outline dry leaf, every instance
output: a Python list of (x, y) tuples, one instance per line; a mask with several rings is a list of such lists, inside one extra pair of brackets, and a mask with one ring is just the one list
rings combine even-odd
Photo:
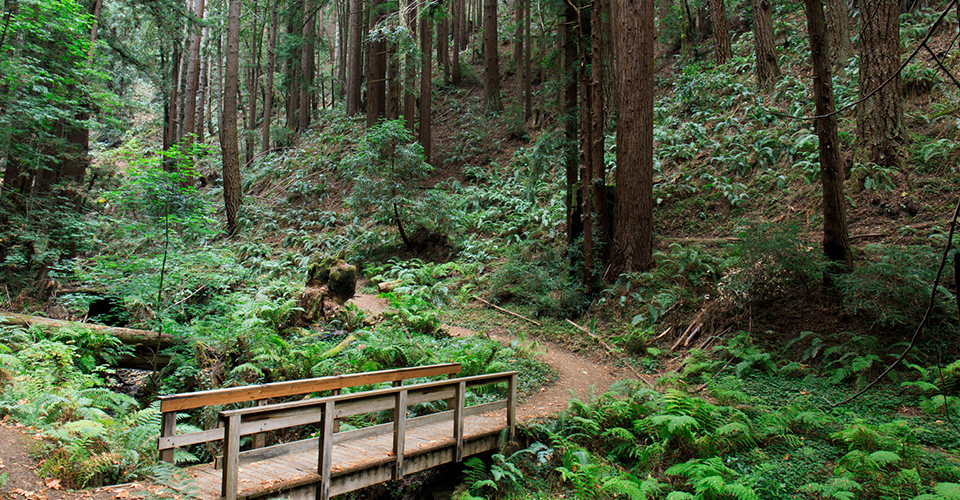
[(61, 489), (60, 481), (59, 479), (51, 478), (45, 478), (45, 481), (46, 487), (52, 489), (57, 490)]

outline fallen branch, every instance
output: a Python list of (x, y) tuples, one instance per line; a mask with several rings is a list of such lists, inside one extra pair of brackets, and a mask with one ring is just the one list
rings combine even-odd
[[(612, 347), (596, 335), (585, 328), (568, 319), (566, 321), (573, 326), (598, 341), (602, 346), (606, 348), (609, 353), (614, 356), (621, 359), (623, 358), (622, 354), (617, 350)], [(647, 384), (651, 389), (655, 388), (653, 384), (642, 376), (634, 367), (624, 360), (624, 365), (635, 374), (638, 380), (641, 380)]]
[(529, 322), (539, 327), (541, 326), (541, 324), (533, 320), (518, 314), (495, 305), (477, 296), (472, 296), (472, 298), (479, 301), (484, 303), (497, 310)]
[(142, 345), (157, 346), (158, 335), (160, 340), (159, 345), (161, 349), (181, 344), (183, 340), (168, 334), (159, 334), (157, 332), (117, 327), (111, 327), (102, 325), (70, 321), (64, 321), (20, 314), (0, 310), (0, 325), (26, 328), (35, 327), (54, 330), (68, 328), (79, 330), (89, 330), (112, 335), (125, 344), (136, 346)]

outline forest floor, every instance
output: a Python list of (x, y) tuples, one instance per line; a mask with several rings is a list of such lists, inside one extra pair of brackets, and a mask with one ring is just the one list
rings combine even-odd
[[(0, 420), (0, 475), (7, 473), (6, 480), (0, 480), (0, 500), (60, 500), (87, 499), (96, 500), (170, 498), (173, 492), (160, 485), (147, 482), (138, 482), (79, 491), (62, 490), (58, 479), (38, 476), (39, 461), (31, 455), (31, 451), (42, 438), (34, 434), (33, 430), (8, 419)], [(557, 377), (552, 383), (540, 388), (539, 392), (527, 396), (518, 409), (518, 418), (522, 421), (547, 417), (565, 409), (571, 397), (586, 401), (604, 392), (617, 380), (629, 377), (626, 372), (600, 359), (568, 351), (553, 343), (538, 341), (533, 350), (540, 353), (541, 359), (557, 371)], [(452, 336), (486, 335), (505, 344), (519, 340), (498, 326), (481, 333), (453, 325), (445, 325)], [(350, 301), (371, 317), (381, 314), (387, 307), (386, 301), (374, 295), (359, 293)]]

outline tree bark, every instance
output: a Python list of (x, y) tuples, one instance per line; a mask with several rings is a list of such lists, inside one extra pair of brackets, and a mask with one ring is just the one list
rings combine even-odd
[(461, 14), (463, 7), (463, 0), (454, 0), (451, 2), (452, 8), (453, 46), (451, 60), (451, 77), (453, 85), (460, 85), (461, 81), (461, 72), (459, 55), (462, 50), (461, 42), (462, 40), (462, 29)]
[(300, 106), (298, 131), (302, 134), (308, 129), (311, 121), (312, 98), (311, 94), (314, 82), (314, 40), (316, 28), (316, 19), (314, 15), (313, 0), (304, 0), (303, 9), (303, 26), (302, 33), (304, 41), (301, 56), (301, 63)]
[[(835, 110), (835, 105), (827, 46), (825, 20), (821, 0), (804, 0), (813, 69), (813, 86), (817, 115), (816, 126), (819, 143), (819, 153), (821, 180), (823, 186), (822, 208), (824, 220), (823, 250), (827, 258), (837, 265), (833, 272), (849, 272), (852, 268), (852, 256), (846, 220), (846, 210), (843, 186), (843, 172), (841, 167)], [(824, 279), (826, 284), (830, 283), (830, 273), (825, 273)]]
[(227, 48), (225, 60), (225, 77), (220, 129), (223, 172), (223, 190), (227, 221), (227, 231), (231, 236), (237, 233), (237, 218), (241, 203), (241, 181), (239, 159), (237, 112), (239, 87), (239, 40), (241, 0), (229, 0), (229, 8), (227, 20)]
[(437, 24), (437, 33), (436, 37), (437, 53), (437, 60), (438, 70), (442, 70), (443, 81), (445, 85), (450, 82), (449, 46), (448, 19), (442, 17)]
[[(416, 136), (416, 103), (414, 93), (416, 77), (416, 58), (409, 54), (404, 54), (404, 68), (403, 117), (406, 127), (411, 133), (412, 136)], [(415, 2), (410, 2), (410, 0), (402, 0), (400, 4), (400, 9), (401, 23), (409, 32), (411, 38), (417, 40), (416, 21), (416, 16), (415, 12), (416, 6)]]
[[(379, 39), (369, 43), (369, 52), (367, 86), (367, 110), (366, 119), (367, 127), (373, 127), (378, 121), (386, 116), (386, 42)], [(384, 6), (382, 0), (373, 0), (371, 15), (372, 30), (380, 23), (384, 16), (382, 10)]]
[(500, 95), (500, 78), (497, 27), (497, 0), (483, 0), (484, 26), (484, 105), (485, 110), (489, 112), (495, 112), (503, 109)]
[(879, 0), (871, 4), (873, 16), (865, 16), (861, 22), (859, 88), (859, 98), (863, 98), (883, 85), (891, 75), (895, 75), (892, 81), (857, 106), (857, 144), (856, 161), (862, 164), (872, 163), (898, 169), (904, 166), (903, 145), (905, 141), (902, 104), (902, 80), (897, 72), (900, 64), (899, 8), (897, 0)]
[[(830, 53), (830, 60), (833, 67), (841, 68), (845, 65), (846, 61), (852, 54), (852, 43), (850, 29), (850, 16), (846, 0), (826, 0), (826, 21), (828, 46)], [(874, 6), (873, 1), (869, 5)]]
[(725, 64), (731, 56), (731, 49), (729, 33), (727, 29), (725, 4), (724, 6), (724, 0), (710, 0), (711, 16), (712, 20), (713, 36), (715, 44), (715, 59), (718, 65)]
[(577, 63), (577, 40), (576, 36), (577, 22), (577, 9), (572, 3), (568, 2), (565, 7), (559, 30), (562, 46), (561, 96), (559, 102), (558, 116), (564, 125), (564, 133), (567, 145), (564, 154), (564, 160), (566, 176), (566, 222), (567, 244), (572, 244), (575, 238), (574, 221), (576, 205), (576, 198), (575, 187), (577, 183), (579, 156), (576, 142), (579, 132), (576, 110), (578, 93), (577, 79), (574, 77), (578, 74)]
[(593, 204), (596, 210), (600, 241), (599, 241), (601, 261), (605, 264), (609, 262), (612, 228), (607, 205), (604, 155), (605, 151), (605, 141), (604, 130), (606, 121), (604, 95), (606, 76), (604, 70), (605, 65), (603, 58), (606, 29), (604, 25), (610, 14), (605, 10), (603, 0), (593, 0), (593, 7), (591, 15), (591, 65), (592, 75), (590, 79), (590, 123), (592, 142), (590, 146), (589, 170), (591, 174), (589, 185), (593, 193)]
[(425, 8), (420, 20), (420, 33), (421, 51), (423, 55), (421, 73), (420, 102), (421, 100), (419, 138), (424, 151), (425, 160), (428, 164), (431, 160), (432, 148), (432, 96), (432, 59), (431, 55), (432, 39), (432, 30), (431, 13)]
[[(189, 42), (189, 56), (186, 87), (184, 99), (184, 111), (183, 132), (185, 136), (184, 149), (188, 151), (193, 142), (196, 130), (198, 93), (200, 81), (200, 66), (201, 60), (200, 53), (202, 38), (202, 30), (198, 23), (191, 23)], [(205, 0), (196, 0), (194, 14), (197, 19), (202, 22), (205, 8)]]
[(274, 85), (274, 76), (276, 69), (278, 18), (277, 11), (274, 5), (270, 6), (271, 16), (271, 20), (268, 38), (268, 56), (266, 80), (264, 92), (264, 104), (261, 133), (261, 152), (265, 153), (271, 150), (271, 126), (273, 111)]
[(361, 0), (352, 0), (350, 3), (348, 37), (348, 62), (346, 90), (346, 111), (348, 116), (355, 115), (360, 112), (362, 68), (361, 18), (363, 9)]
[(753, 0), (753, 29), (755, 44), (756, 68), (756, 75), (758, 87), (763, 92), (768, 93), (772, 92), (775, 81), (780, 75), (780, 70), (774, 46), (774, 34), (772, 22), (772, 0)]
[(617, 181), (616, 226), (610, 265), (606, 278), (612, 280), (623, 273), (643, 271), (654, 267), (653, 252), (653, 112), (655, 63), (654, 0), (620, 0), (617, 35), (617, 69), (619, 89), (636, 89), (619, 93), (617, 139)]
[(523, 73), (522, 88), (524, 93), (525, 121), (531, 120), (532, 112), (531, 58), (531, 0), (523, 0), (524, 6), (524, 22), (525, 38), (523, 62)]

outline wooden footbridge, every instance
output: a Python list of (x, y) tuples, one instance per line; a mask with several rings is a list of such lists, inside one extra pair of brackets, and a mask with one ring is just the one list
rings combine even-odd
[[(327, 498), (413, 473), (497, 448), (500, 433), (506, 428), (511, 440), (515, 434), (517, 371), (459, 378), (460, 364), (443, 364), (164, 396), (160, 397), (163, 420), (159, 445), (161, 460), (172, 462), (175, 448), (215, 441), (222, 442), (222, 456), (212, 463), (194, 466), (184, 471), (197, 487), (196, 495), (205, 499), (245, 499), (281, 497), (298, 500)], [(218, 428), (180, 435), (176, 434), (176, 413), (198, 408), (256, 401), (255, 407), (220, 411)], [(465, 396), (469, 388), (501, 384), (507, 385), (507, 399), (466, 407)], [(382, 411), (392, 412), (391, 422), (370, 427), (339, 432), (339, 419)], [(318, 429), (312, 438), (265, 446), (266, 432), (302, 426)], [(446, 400), (448, 411), (407, 419), (408, 406)], [(334, 395), (268, 405), (270, 399), (309, 394), (328, 390)], [(343, 394), (345, 388), (389, 383), (393, 387)], [(446, 380), (403, 385), (404, 380), (447, 375)], [(248, 449), (241, 450), (241, 438), (250, 436)]]

